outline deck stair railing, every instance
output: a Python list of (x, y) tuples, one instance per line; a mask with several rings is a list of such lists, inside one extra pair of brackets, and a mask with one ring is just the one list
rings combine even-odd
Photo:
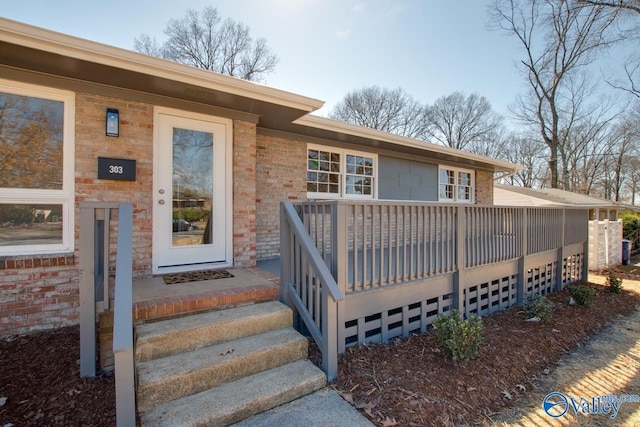
[[(80, 367), (80, 377), (92, 377), (96, 375), (96, 323), (98, 314), (109, 309), (111, 293), (113, 295), (114, 324), (113, 329), (113, 344), (116, 398), (116, 422), (118, 426), (132, 426), (136, 424), (134, 356), (133, 350), (132, 275), (132, 227), (133, 212), (131, 203), (114, 204), (86, 202), (80, 204), (80, 344), (81, 348)], [(115, 285), (112, 293), (109, 287), (109, 263), (112, 252), (110, 233), (112, 216), (117, 212), (117, 236), (115, 252)]]
[(322, 367), (330, 381), (337, 375), (337, 303), (343, 300), (343, 295), (337, 285), (335, 280), (297, 213), (291, 204), (283, 203), (281, 207), (281, 270), (281, 299), (293, 306), (320, 349), (322, 356)]

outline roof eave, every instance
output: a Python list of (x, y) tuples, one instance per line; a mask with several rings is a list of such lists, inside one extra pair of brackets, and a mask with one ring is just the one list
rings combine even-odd
[(490, 165), (495, 172), (515, 172), (526, 169), (523, 166), (464, 151), (440, 145), (401, 136), (378, 130), (351, 124), (310, 114), (308, 114), (294, 121), (294, 124), (315, 128), (347, 137), (350, 136), (367, 140), (374, 140), (412, 149), (416, 149), (452, 158), (465, 159), (473, 163), (486, 165)]
[(75, 59), (93, 62), (102, 65), (146, 74), (156, 77), (168, 79), (208, 89), (232, 94), (307, 112), (315, 111), (324, 105), (323, 101), (266, 86), (262, 84), (224, 75), (123, 49), (71, 36), (3, 18), (0, 18), (0, 40), (14, 44), (48, 52), (52, 52)]

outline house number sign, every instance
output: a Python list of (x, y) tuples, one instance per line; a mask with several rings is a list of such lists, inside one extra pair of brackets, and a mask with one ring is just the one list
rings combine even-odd
[(136, 177), (136, 160), (111, 158), (98, 157), (98, 178), (101, 179), (116, 180), (135, 181)]

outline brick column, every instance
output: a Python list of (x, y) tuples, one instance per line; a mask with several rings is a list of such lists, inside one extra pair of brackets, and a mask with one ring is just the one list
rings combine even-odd
[(237, 267), (253, 267), (256, 263), (256, 124), (240, 121), (234, 121), (233, 128), (233, 246), (233, 264)]
[(475, 204), (493, 204), (493, 173), (489, 171), (476, 171), (475, 182)]

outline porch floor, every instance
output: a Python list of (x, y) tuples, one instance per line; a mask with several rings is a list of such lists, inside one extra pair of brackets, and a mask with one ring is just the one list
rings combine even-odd
[(167, 285), (161, 276), (133, 280), (133, 322), (141, 322), (180, 316), (196, 312), (251, 303), (269, 301), (278, 299), (279, 285), (279, 277), (265, 270), (258, 268), (249, 268), (243, 269), (231, 268), (227, 270), (235, 277), (220, 279), (199, 281), (180, 284)]

